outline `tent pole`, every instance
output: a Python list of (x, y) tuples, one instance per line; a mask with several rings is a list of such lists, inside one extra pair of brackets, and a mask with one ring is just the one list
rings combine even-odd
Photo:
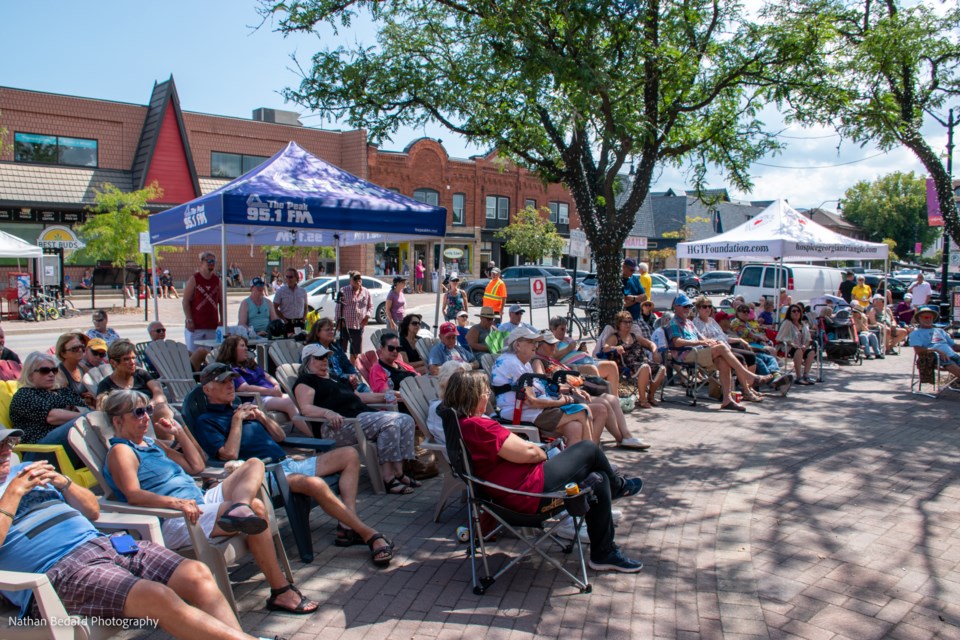
[(151, 259), (153, 279), (150, 285), (153, 289), (154, 297), (154, 317), (155, 321), (159, 321), (159, 305), (158, 301), (159, 295), (159, 275), (157, 271), (157, 266), (156, 249), (151, 244)]
[(437, 280), (435, 312), (433, 332), (435, 338), (438, 337), (438, 332), (441, 301), (441, 288), (443, 287), (444, 271), (445, 266), (443, 258), (444, 247), (445, 241), (445, 237), (441, 237), (439, 252), (439, 267)]
[(227, 254), (226, 247), (226, 224), (221, 221), (221, 285), (222, 307), (221, 311), (222, 319), (222, 333), (225, 339), (227, 333), (227, 273), (228, 275), (226, 258)]

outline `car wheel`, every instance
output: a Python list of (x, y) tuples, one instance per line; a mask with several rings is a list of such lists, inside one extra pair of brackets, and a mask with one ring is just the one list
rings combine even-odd
[(684, 293), (689, 297), (695, 297), (700, 295), (700, 292), (698, 288), (692, 285), (684, 288)]
[(475, 288), (469, 295), (469, 300), (471, 305), (478, 307), (482, 307), (483, 301), (483, 297), (484, 291), (479, 288)]
[(385, 303), (381, 303), (376, 310), (375, 317), (375, 321), (379, 324), (386, 324), (386, 316)]
[(552, 306), (556, 305), (559, 298), (559, 292), (554, 289), (548, 289), (547, 294), (547, 301), (548, 305)]

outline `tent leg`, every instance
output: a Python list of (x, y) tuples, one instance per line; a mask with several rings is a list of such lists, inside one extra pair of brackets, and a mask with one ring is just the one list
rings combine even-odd
[(159, 321), (159, 310), (158, 306), (159, 292), (159, 275), (157, 269), (157, 264), (156, 249), (151, 246), (151, 259), (153, 279), (150, 285), (154, 291), (154, 317), (155, 321)]
[(227, 334), (227, 265), (226, 258), (227, 254), (226, 229), (226, 224), (221, 223), (221, 299), (221, 312), (222, 334), (225, 338)]
[(435, 313), (433, 332), (434, 330), (434, 337), (438, 337), (438, 329), (440, 321), (441, 295), (441, 289), (443, 285), (445, 266), (443, 259), (443, 255), (445, 242), (445, 238), (442, 237), (440, 242), (439, 257), (439, 266), (437, 282)]

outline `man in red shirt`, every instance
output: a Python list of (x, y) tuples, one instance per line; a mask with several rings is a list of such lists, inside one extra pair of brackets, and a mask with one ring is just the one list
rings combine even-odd
[(216, 338), (216, 328), (220, 325), (222, 308), (222, 293), (220, 279), (215, 273), (216, 257), (212, 252), (206, 251), (200, 254), (200, 269), (187, 281), (184, 291), (182, 301), (186, 324), (185, 331), (185, 342), (190, 352), (194, 352), (197, 348), (195, 340), (211, 340)]

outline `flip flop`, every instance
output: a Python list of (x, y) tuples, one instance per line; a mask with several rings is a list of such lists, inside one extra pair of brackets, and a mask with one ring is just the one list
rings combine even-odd
[(255, 535), (264, 531), (268, 526), (267, 521), (255, 514), (250, 516), (233, 516), (229, 513), (240, 507), (246, 507), (252, 511), (251, 505), (244, 503), (234, 503), (228, 507), (226, 511), (219, 517), (216, 524), (222, 530), (227, 533), (243, 533), (249, 535)]
[[(394, 547), (393, 543), (380, 533), (376, 533), (365, 542), (370, 547), (372, 554), (371, 559), (374, 565), (381, 567), (388, 566), (393, 558), (393, 553)], [(383, 540), (387, 545), (377, 549), (374, 548), (374, 543), (378, 540)]]
[[(319, 607), (319, 602), (308, 600), (293, 584), (289, 584), (281, 589), (271, 589), (271, 596), (267, 601), (266, 608), (270, 611), (276, 611), (289, 613), (297, 615), (303, 615), (315, 613)], [(295, 593), (300, 596), (300, 600), (295, 608), (290, 608), (276, 603), (277, 597), (291, 590)]]

